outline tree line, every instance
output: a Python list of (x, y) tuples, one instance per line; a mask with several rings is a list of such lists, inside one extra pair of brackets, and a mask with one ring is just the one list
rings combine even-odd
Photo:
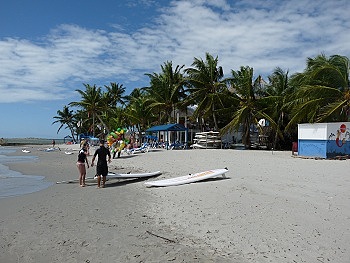
[[(69, 130), (75, 141), (78, 134), (88, 132), (97, 137), (103, 137), (117, 127), (127, 127), (141, 132), (152, 126), (176, 121), (175, 110), (186, 112), (188, 106), (196, 106), (193, 114), (189, 118), (190, 122), (204, 124), (223, 134), (240, 129), (242, 130), (242, 141), (247, 149), (251, 144), (250, 138), (251, 130), (254, 126), (264, 130), (270, 145), (275, 149), (290, 149), (292, 140), (297, 140), (297, 123), (335, 122), (350, 121), (350, 108), (349, 57), (338, 55), (328, 56), (321, 54), (313, 58), (307, 58), (305, 70), (300, 73), (289, 74), (288, 70), (277, 67), (265, 81), (260, 75), (255, 78), (253, 68), (246, 66), (242, 66), (237, 70), (233, 70), (226, 76), (217, 58), (206, 52), (205, 59), (195, 57), (191, 66), (187, 68), (183, 65), (174, 66), (170, 60), (161, 65), (160, 73), (147, 73), (149, 83), (148, 87), (136, 88), (127, 96), (124, 84), (114, 83), (100, 87), (95, 85), (83, 84), (86, 89), (75, 89), (81, 95), (81, 100), (72, 102), (64, 106), (62, 110), (58, 110), (53, 123), (60, 123), (57, 133), (64, 127)], [(258, 125), (260, 119), (266, 119), (269, 123), (268, 128)]]

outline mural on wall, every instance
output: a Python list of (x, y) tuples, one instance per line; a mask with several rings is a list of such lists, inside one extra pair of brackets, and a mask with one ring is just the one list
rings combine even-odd
[(339, 130), (337, 130), (336, 144), (338, 147), (342, 147), (346, 142), (346, 137), (349, 137), (350, 134), (349, 131), (346, 131), (346, 126), (345, 124), (341, 124)]
[(328, 129), (329, 134), (328, 139), (328, 155), (331, 156), (349, 154), (350, 144), (350, 127), (349, 123), (335, 123), (333, 124), (329, 124)]

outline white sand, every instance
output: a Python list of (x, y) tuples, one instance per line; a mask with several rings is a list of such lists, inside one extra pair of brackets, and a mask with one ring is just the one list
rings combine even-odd
[[(219, 178), (187, 185), (159, 188), (146, 188), (143, 184), (145, 180), (109, 181), (106, 189), (96, 189), (95, 182), (83, 189), (76, 184), (55, 184), (46, 190), (23, 196), (0, 200), (0, 221), (1, 225), (0, 262), (243, 262), (327, 262), (348, 263), (350, 258), (350, 179), (349, 175), (350, 161), (320, 160), (293, 158), (289, 152), (246, 151), (231, 150), (154, 150), (147, 153), (128, 155), (113, 160), (109, 171), (124, 172), (152, 171), (161, 170), (163, 175), (148, 180), (169, 178), (217, 168), (228, 168), (227, 179)], [(67, 155), (63, 153), (68, 146), (61, 146), (61, 152), (42, 152), (32, 148), (32, 154), (39, 155), (39, 162), (11, 164), (10, 168), (29, 174), (45, 175), (48, 180), (53, 182), (76, 178), (78, 174), (75, 164), (76, 155)], [(87, 175), (93, 177), (95, 170), (90, 168)]]

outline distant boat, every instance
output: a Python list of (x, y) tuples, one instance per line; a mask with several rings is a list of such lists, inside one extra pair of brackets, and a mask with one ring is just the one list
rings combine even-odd
[(22, 152), (25, 153), (30, 153), (31, 151), (30, 150), (22, 149)]

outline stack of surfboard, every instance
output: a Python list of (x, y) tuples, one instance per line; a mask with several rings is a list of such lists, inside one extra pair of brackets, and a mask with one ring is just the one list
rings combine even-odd
[(206, 132), (196, 133), (194, 140), (194, 144), (190, 146), (195, 149), (214, 149), (221, 148), (221, 138), (219, 132), (209, 131), (211, 132)]

